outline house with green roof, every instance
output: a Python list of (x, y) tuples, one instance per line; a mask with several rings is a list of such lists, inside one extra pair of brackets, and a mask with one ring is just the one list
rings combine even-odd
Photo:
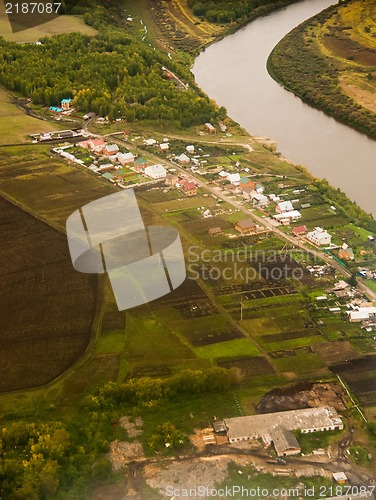
[(143, 157), (139, 157), (135, 160), (134, 164), (134, 168), (136, 172), (140, 172), (148, 165), (148, 161), (144, 158)]

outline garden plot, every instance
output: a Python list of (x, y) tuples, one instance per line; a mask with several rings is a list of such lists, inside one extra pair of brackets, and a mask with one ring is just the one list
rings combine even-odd
[(376, 373), (376, 355), (369, 355), (361, 359), (353, 360), (335, 365), (330, 367), (330, 370), (341, 377), (346, 383), (364, 407), (376, 406), (376, 387), (375, 383)]
[(318, 344), (313, 346), (313, 350), (329, 365), (345, 361), (362, 358), (362, 354), (353, 348), (353, 347), (349, 341), (336, 341), (332, 342), (327, 342)]
[(189, 321), (177, 322), (173, 322), (170, 327), (175, 331), (179, 333), (195, 347), (199, 347), (242, 338), (245, 336), (236, 328), (232, 325), (221, 315), (191, 319)]
[(249, 377), (261, 375), (267, 375), (275, 373), (275, 369), (265, 358), (261, 357), (243, 357), (236, 359), (225, 359), (217, 361), (218, 365), (225, 368), (230, 368), (235, 367), (241, 370), (244, 376)]

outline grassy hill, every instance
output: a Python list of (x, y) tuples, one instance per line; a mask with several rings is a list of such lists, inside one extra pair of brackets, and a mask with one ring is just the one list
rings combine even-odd
[(342, 121), (373, 137), (376, 137), (376, 3), (354, 0), (343, 4), (334, 6), (297, 27), (278, 44), (269, 58), (268, 66), (271, 74), (275, 79), (304, 100), (325, 111)]

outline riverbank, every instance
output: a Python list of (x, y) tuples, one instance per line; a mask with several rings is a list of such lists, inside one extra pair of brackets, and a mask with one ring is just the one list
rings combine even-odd
[[(318, 15), (307, 20), (284, 37), (273, 50), (267, 61), (268, 72), (279, 84), (299, 97), (305, 102), (323, 111), (337, 120), (371, 137), (376, 139), (376, 113), (373, 105), (375, 100), (376, 82), (373, 73), (376, 69), (376, 51), (371, 45), (375, 43), (371, 35), (376, 28), (376, 24), (370, 20), (375, 16), (371, 13), (376, 10), (376, 6), (362, 3), (357, 0), (343, 5), (333, 5)], [(356, 30), (351, 27), (356, 24)]]

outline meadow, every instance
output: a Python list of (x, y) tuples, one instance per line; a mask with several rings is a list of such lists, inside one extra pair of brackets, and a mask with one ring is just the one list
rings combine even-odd
[(67, 15), (62, 15), (52, 20), (38, 26), (21, 31), (13, 32), (10, 24), (8, 18), (5, 13), (5, 3), (1, 2), (0, 5), (0, 32), (2, 37), (8, 41), (22, 43), (30, 43), (35, 42), (44, 37), (58, 35), (64, 33), (78, 32), (89, 35), (94, 35), (98, 32), (93, 28), (84, 23), (82, 17)]
[(35, 134), (43, 132), (48, 132), (56, 130), (59, 126), (49, 122), (40, 120), (31, 116), (28, 116), (24, 110), (17, 106), (16, 107), (12, 101), (12, 95), (0, 87), (0, 145), (23, 143), (24, 142), (30, 141), (29, 134)]

